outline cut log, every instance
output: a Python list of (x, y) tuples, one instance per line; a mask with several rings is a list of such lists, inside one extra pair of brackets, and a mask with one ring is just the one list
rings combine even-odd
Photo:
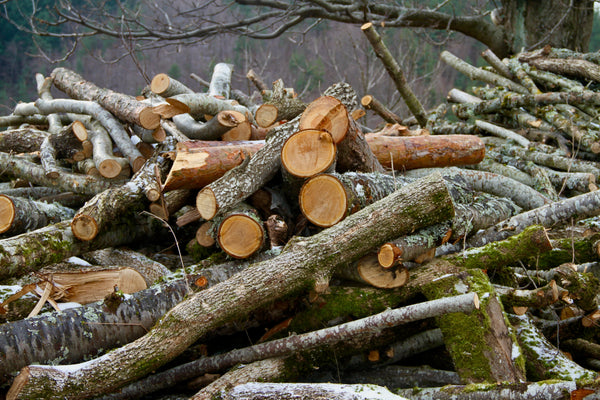
[[(299, 117), (272, 130), (269, 141), (265, 143), (263, 148), (255, 154), (243, 168), (238, 167), (231, 170), (231, 172), (203, 188), (198, 194), (196, 203), (201, 216), (207, 220), (212, 219), (217, 213), (221, 213), (248, 197), (274, 177), (280, 167), (280, 155), (282, 146), (289, 136), (297, 131)], [(352, 109), (356, 101), (356, 95), (353, 89), (347, 84), (336, 84), (326, 90), (324, 94), (333, 96), (341, 100), (348, 109)]]
[(265, 243), (266, 235), (261, 219), (256, 211), (242, 202), (235, 210), (228, 213), (224, 216), (217, 229), (216, 238), (218, 244), (221, 249), (234, 258), (248, 258), (262, 248)]
[(377, 288), (386, 289), (390, 289), (402, 287), (408, 282), (409, 276), (409, 270), (403, 267), (395, 268), (384, 268), (380, 266), (376, 254), (370, 254), (361, 258), (354, 264), (348, 264), (341, 267), (336, 270), (336, 276), (356, 282), (370, 285)]
[(65, 68), (55, 68), (51, 75), (54, 84), (57, 88), (66, 93), (72, 98), (76, 99), (96, 102), (104, 108), (120, 119), (137, 124), (147, 129), (154, 129), (158, 127), (160, 122), (160, 117), (156, 114), (154, 114), (151, 108), (129, 96), (107, 89), (101, 88), (90, 82), (85, 80), (79, 75), (72, 71)]
[(271, 93), (271, 97), (255, 111), (256, 123), (261, 127), (266, 128), (279, 121), (285, 121), (293, 119), (302, 113), (306, 107), (306, 105), (296, 97), (290, 96), (287, 92), (281, 79), (279, 79), (273, 83), (273, 89)]
[(152, 92), (159, 95), (163, 97), (168, 97), (185, 93), (192, 94), (195, 92), (177, 80), (168, 76), (168, 75), (164, 73), (160, 73), (154, 76), (150, 84), (150, 88)]
[(3, 130), (0, 134), (0, 151), (8, 153), (10, 152), (21, 153), (26, 153), (39, 151), (41, 144), (48, 135), (48, 132), (36, 129), (30, 126), (20, 128)]
[(308, 104), (308, 105), (300, 117), (298, 125), (298, 130), (310, 129), (326, 131), (330, 133), (335, 144), (340, 143), (344, 138), (349, 127), (349, 121), (345, 107), (338, 98), (330, 96), (322, 96)]
[(241, 164), (243, 160), (255, 153), (264, 146), (264, 141), (217, 142), (186, 141), (177, 143), (177, 153), (176, 158), (168, 174), (163, 187), (163, 191), (169, 191), (177, 189), (197, 189), (205, 186), (221, 177), (229, 170)]
[(373, 111), (381, 117), (385, 121), (391, 124), (404, 124), (401, 118), (391, 111), (384, 105), (372, 95), (364, 95), (361, 100), (361, 105), (365, 108)]
[(178, 110), (179, 110), (179, 113), (188, 113), (196, 119), (204, 118), (205, 115), (215, 116), (221, 111), (231, 110), (239, 112), (254, 121), (252, 115), (247, 108), (229, 100), (218, 99), (210, 95), (197, 93), (195, 94), (182, 94), (173, 96), (166, 99), (167, 103)]
[(325, 131), (312, 129), (308, 129), (298, 131), (289, 137), (282, 146), (281, 153), (281, 163), (288, 173), (295, 177), (304, 178), (310, 177), (327, 170), (332, 166), (336, 158), (336, 147), (331, 134)]
[(299, 238), (288, 243), (284, 252), (270, 260), (254, 264), (222, 283), (199, 293), (178, 305), (154, 328), (145, 337), (113, 351), (108, 355), (86, 363), (75, 368), (64, 369), (30, 366), (25, 368), (15, 382), (8, 398), (29, 397), (52, 393), (52, 397), (90, 397), (115, 390), (125, 383), (144, 376), (175, 357), (204, 334), (234, 318), (241, 318), (249, 312), (267, 304), (279, 297), (305, 289), (313, 283), (315, 276), (328, 276), (340, 264), (359, 257), (374, 246), (416, 228), (436, 223), (452, 217), (452, 203), (444, 182), (439, 178), (430, 177), (400, 189), (393, 194), (351, 216), (339, 224), (309, 238)]
[(50, 204), (43, 202), (17, 197), (10, 197), (0, 193), (0, 233), (10, 236), (44, 227), (51, 224), (70, 219), (72, 218), (75, 212), (73, 209), (62, 206), (58, 204)]
[[(173, 121), (178, 128), (190, 139), (205, 140), (220, 140), (225, 133), (243, 123), (247, 121), (245, 115), (237, 111), (229, 110), (221, 111), (207, 122), (203, 124), (197, 122), (188, 114), (182, 114), (173, 117)], [(247, 136), (244, 140), (249, 139), (250, 131), (247, 131)]]

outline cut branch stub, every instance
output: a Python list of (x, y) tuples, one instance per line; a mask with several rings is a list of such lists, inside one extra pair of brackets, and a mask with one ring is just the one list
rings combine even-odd
[(331, 96), (321, 96), (309, 104), (302, 114), (299, 121), (299, 130), (308, 129), (324, 130), (329, 132), (336, 144), (343, 140), (349, 128), (349, 123), (347, 110), (341, 101)]
[(234, 258), (247, 258), (262, 248), (265, 238), (265, 234), (264, 229), (257, 216), (253, 215), (248, 212), (242, 213), (235, 213), (226, 217), (219, 226), (217, 236), (217, 241), (220, 248)]
[(281, 161), (282, 165), (291, 175), (303, 178), (310, 177), (327, 170), (334, 163), (336, 156), (336, 146), (330, 133), (326, 131), (311, 129), (307, 129), (296, 132), (285, 141), (281, 151)]

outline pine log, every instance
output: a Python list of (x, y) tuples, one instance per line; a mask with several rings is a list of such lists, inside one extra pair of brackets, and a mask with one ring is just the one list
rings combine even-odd
[(134, 171), (138, 171), (141, 167), (145, 160), (141, 154), (130, 140), (129, 134), (125, 131), (123, 127), (109, 112), (104, 109), (97, 103), (90, 101), (71, 100), (67, 99), (47, 100), (38, 99), (36, 102), (37, 107), (44, 113), (61, 112), (69, 112), (92, 115), (106, 129), (117, 146), (127, 157)]
[(485, 145), (477, 136), (469, 135), (431, 135), (404, 137), (392, 137), (366, 134), (366, 140), (370, 147), (384, 167), (402, 171), (412, 169), (422, 168), (454, 166), (476, 164), (483, 160), (485, 153)]
[(171, 77), (164, 73), (160, 73), (154, 76), (150, 84), (150, 88), (152, 92), (163, 97), (168, 97), (173, 96), (179, 94), (187, 93), (191, 94), (195, 92), (177, 80)]
[(284, 143), (281, 150), (281, 163), (285, 170), (294, 177), (305, 178), (313, 176), (327, 170), (333, 165), (336, 158), (336, 146), (330, 133), (326, 131), (311, 129), (305, 129), (292, 134)]
[(262, 141), (218, 142), (186, 141), (177, 143), (177, 155), (163, 186), (163, 191), (169, 191), (177, 189), (196, 189), (201, 188), (220, 178), (229, 170), (241, 164), (244, 160), (255, 153), (266, 144)]
[(109, 181), (79, 174), (63, 172), (58, 178), (54, 179), (46, 178), (44, 169), (39, 165), (31, 162), (26, 159), (5, 153), (0, 153), (0, 163), (3, 167), (2, 174), (25, 179), (34, 184), (51, 187), (59, 188), (63, 190), (81, 194), (94, 195), (114, 186), (114, 183)]
[(361, 30), (366, 36), (374, 50), (377, 56), (382, 62), (384, 66), (409, 109), (416, 118), (420, 126), (423, 128), (427, 125), (427, 115), (422, 105), (409, 87), (403, 72), (400, 66), (394, 58), (371, 22), (368, 22), (361, 26)]
[(336, 225), (314, 236), (290, 241), (281, 255), (270, 260), (254, 264), (224, 282), (206, 290), (181, 303), (169, 312), (154, 329), (142, 338), (118, 349), (103, 357), (71, 369), (42, 368), (31, 365), (25, 368), (15, 382), (8, 398), (25, 397), (35, 397), (34, 393), (59, 397), (85, 398), (112, 391), (124, 384), (147, 374), (176, 356), (208, 331), (290, 293), (305, 289), (313, 283), (316, 275), (327, 276), (340, 264), (355, 259), (374, 246), (410, 230), (439, 222), (453, 216), (452, 203), (444, 182), (438, 177), (430, 177), (402, 188), (379, 202), (362, 210)]
[[(279, 171), (281, 149), (286, 139), (297, 130), (299, 117), (293, 120), (277, 127), (272, 130), (270, 138), (265, 144), (249, 161), (243, 168), (238, 167), (233, 169), (227, 174), (203, 188), (198, 194), (196, 202), (197, 207), (202, 217), (207, 220), (211, 219), (218, 213), (222, 213), (239, 202), (244, 200), (271, 179)], [(349, 109), (353, 109), (356, 101), (356, 95), (353, 89), (347, 84), (336, 84), (326, 90), (324, 94), (338, 98)]]
[(158, 127), (160, 120), (159, 116), (153, 113), (151, 108), (129, 96), (115, 92), (109, 89), (101, 88), (90, 82), (85, 80), (79, 75), (72, 71), (65, 68), (55, 68), (51, 75), (54, 84), (57, 88), (66, 93), (72, 98), (76, 99), (96, 102), (119, 119), (134, 123), (148, 129), (154, 129)]
[(19, 197), (10, 197), (0, 193), (0, 233), (11, 236), (44, 227), (51, 224), (70, 219), (72, 218), (75, 212), (74, 210), (57, 204), (51, 204)]
[[(120, 216), (127, 212), (139, 211), (145, 204), (146, 197), (144, 191), (147, 186), (156, 179), (155, 169), (163, 170), (168, 166), (168, 161), (159, 157), (160, 149), (156, 149), (155, 158), (148, 160), (126, 184), (100, 193), (86, 203), (73, 218), (71, 224), (71, 229), (76, 238), (85, 241), (92, 240), (107, 226), (111, 223), (119, 220)], [(170, 143), (163, 142), (161, 147), (166, 148)]]

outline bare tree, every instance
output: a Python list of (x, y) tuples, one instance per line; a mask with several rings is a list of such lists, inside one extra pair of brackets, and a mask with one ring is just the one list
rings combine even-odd
[[(76, 40), (89, 35), (106, 35), (114, 37), (127, 37), (143, 49), (170, 44), (187, 44), (203, 40), (225, 32), (260, 39), (276, 38), (288, 31), (304, 32), (328, 20), (349, 24), (380, 23), (387, 27), (408, 28), (424, 28), (459, 32), (484, 44), (501, 57), (525, 49), (546, 44), (583, 51), (587, 50), (593, 19), (593, 0), (512, 0), (463, 2), (448, 0), (436, 2), (406, 1), (383, 2), (374, 0), (212, 0), (157, 2), (153, 0), (112, 2), (59, 0), (49, 10), (36, 7), (39, 0), (32, 0), (34, 10), (23, 11), (21, 17), (26, 23), (19, 24), (19, 29), (37, 36), (52, 36)], [(16, 24), (16, 17), (5, 12), (3, 17)]]

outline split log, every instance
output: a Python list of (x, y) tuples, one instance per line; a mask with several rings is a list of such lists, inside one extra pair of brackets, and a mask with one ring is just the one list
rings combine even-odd
[[(268, 182), (277, 172), (280, 166), (280, 154), (284, 141), (297, 130), (299, 117), (272, 130), (270, 138), (265, 144), (249, 161), (243, 168), (238, 167), (233, 169), (227, 174), (203, 188), (198, 194), (196, 202), (197, 207), (202, 217), (207, 220), (211, 219), (218, 213), (222, 213), (239, 202), (244, 200), (253, 193)], [(348, 109), (352, 109), (356, 101), (355, 91), (348, 84), (336, 84), (325, 91), (324, 95), (331, 95), (341, 100)]]
[(148, 129), (154, 129), (158, 127), (160, 120), (159, 116), (153, 113), (151, 108), (129, 96), (107, 89), (101, 88), (90, 82), (85, 80), (79, 75), (72, 71), (65, 68), (55, 68), (51, 75), (54, 84), (57, 88), (66, 93), (72, 98), (81, 100), (94, 101), (114, 115), (119, 119), (134, 123)]
[(36, 102), (37, 107), (44, 113), (61, 112), (70, 112), (90, 115), (100, 122), (104, 128), (108, 131), (111, 137), (119, 149), (126, 155), (133, 170), (138, 171), (146, 160), (131, 141), (129, 136), (122, 126), (109, 112), (104, 109), (97, 103), (90, 101), (71, 100), (67, 99), (47, 100), (38, 99)]
[[(167, 169), (168, 161), (158, 157), (161, 149), (157, 149), (154, 159), (148, 160), (137, 172), (128, 183), (100, 193), (86, 203), (72, 219), (71, 226), (74, 236), (80, 240), (87, 241), (94, 239), (103, 229), (111, 223), (118, 220), (126, 212), (139, 211), (145, 204), (146, 197), (144, 191), (147, 186), (156, 179), (155, 170)], [(161, 147), (166, 148), (170, 143), (163, 142)]]
[[(12, 375), (27, 365), (33, 363), (62, 364), (79, 362), (86, 358), (97, 356), (111, 349), (128, 343), (142, 336), (171, 308), (183, 300), (190, 290), (187, 280), (180, 279), (175, 281), (141, 291), (121, 299), (111, 305), (109, 300), (75, 308), (0, 325), (0, 347), (2, 356), (0, 366), (0, 382), (6, 383)], [(52, 341), (52, 345), (47, 345), (46, 340)]]
[(366, 36), (374, 50), (377, 56), (382, 62), (385, 68), (392, 79), (409, 109), (416, 118), (420, 126), (423, 128), (427, 125), (427, 115), (422, 105), (409, 87), (403, 72), (400, 66), (394, 58), (380, 36), (374, 28), (372, 23), (369, 22), (361, 26), (361, 29)]
[(205, 373), (216, 372), (239, 363), (246, 363), (273, 357), (293, 355), (293, 353), (332, 346), (344, 341), (359, 337), (367, 340), (370, 336), (384, 328), (419, 320), (449, 312), (468, 313), (478, 308), (479, 301), (476, 295), (470, 293), (459, 296), (410, 305), (405, 307), (389, 310), (357, 320), (335, 326), (258, 344), (250, 347), (233, 350), (227, 353), (199, 359), (173, 368), (169, 371), (152, 375), (137, 383), (129, 386), (116, 395), (109, 398), (127, 398), (129, 393), (144, 394), (171, 386), (177, 383)]
[(182, 83), (164, 73), (160, 73), (154, 76), (150, 84), (150, 88), (152, 92), (163, 97), (169, 97), (174, 95), (187, 93), (188, 94), (192, 94), (195, 92), (190, 89)]
[[(32, 392), (48, 394), (53, 392), (52, 397), (90, 397), (114, 390), (125, 383), (145, 375), (172, 359), (207, 332), (234, 318), (238, 318), (253, 310), (289, 293), (304, 289), (313, 282), (315, 275), (328, 277), (337, 265), (358, 257), (377, 244), (410, 230), (437, 222), (452, 217), (452, 202), (442, 179), (432, 177), (404, 187), (377, 203), (362, 210), (336, 225), (309, 238), (299, 238), (288, 243), (285, 252), (270, 260), (254, 264), (225, 282), (203, 291), (178, 305), (145, 337), (120, 348), (103, 357), (71, 369), (42, 368), (31, 365), (25, 368), (15, 382), (8, 398), (35, 396)], [(382, 214), (378, 209), (386, 209)], [(331, 257), (334, 253), (340, 256)]]
[(48, 225), (62, 221), (71, 219), (76, 211), (58, 204), (51, 204), (19, 197), (9, 197), (0, 193), (0, 233), (10, 236), (44, 227)]
[(254, 154), (265, 145), (264, 141), (217, 142), (186, 141), (177, 143), (176, 147), (177, 155), (163, 186), (163, 191), (169, 191), (177, 189), (196, 189), (201, 188), (213, 182), (224, 175), (227, 171), (239, 165), (246, 159)]
[(2, 174), (26, 179), (33, 184), (63, 189), (61, 190), (87, 195), (94, 195), (114, 186), (114, 183), (103, 179), (100, 179), (85, 175), (64, 172), (56, 179), (46, 178), (44, 169), (39, 165), (29, 161), (29, 160), (5, 153), (0, 153), (0, 163), (3, 167)]

